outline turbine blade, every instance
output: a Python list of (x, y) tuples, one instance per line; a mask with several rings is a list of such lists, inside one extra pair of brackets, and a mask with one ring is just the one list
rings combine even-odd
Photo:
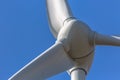
[(120, 46), (120, 37), (118, 36), (109, 36), (96, 33), (95, 39), (95, 43), (98, 45), (107, 45), (116, 46)]
[(72, 15), (73, 16), (70, 8), (68, 4), (67, 0), (46, 0), (47, 8), (48, 17), (49, 17), (50, 28), (55, 38), (56, 36), (56, 39), (59, 31), (60, 31), (61, 27), (63, 27), (63, 25), (65, 21), (66, 20), (71, 19)]
[(7, 80), (45, 80), (45, 79), (55, 75), (62, 72), (67, 70), (71, 68), (74, 65), (72, 61), (68, 56), (64, 50), (64, 48), (62, 44), (58, 43), (55, 44), (47, 50), (33, 60), (29, 63), (16, 73), (10, 78)]

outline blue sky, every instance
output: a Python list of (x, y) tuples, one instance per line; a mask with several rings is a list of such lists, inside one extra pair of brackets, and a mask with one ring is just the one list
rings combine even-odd
[[(55, 40), (51, 33), (49, 29), (47, 17), (46, 10), (45, 0), (0, 0), (0, 80), (7, 80), (13, 74), (38, 55), (48, 48), (53, 44), (54, 44)], [(100, 33), (102, 33), (108, 35), (112, 34), (119, 35), (120, 35), (120, 23), (120, 0), (69, 0), (70, 5), (73, 12), (74, 16), (88, 24), (92, 29)], [(87, 77), (87, 80), (120, 80), (120, 47), (104, 46), (97, 46), (96, 48), (94, 61), (90, 71)], [(62, 72), (64, 73), (55, 76), (49, 79), (50, 80), (70, 80), (69, 76), (66, 72)]]

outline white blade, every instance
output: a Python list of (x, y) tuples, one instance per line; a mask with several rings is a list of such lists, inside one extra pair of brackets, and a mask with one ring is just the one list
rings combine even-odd
[(45, 80), (45, 79), (57, 74), (61, 72), (65, 71), (69, 69), (74, 65), (73, 63), (64, 50), (63, 46), (61, 45), (63, 44), (57, 43), (55, 44), (47, 50), (41, 54), (41, 55), (37, 57), (24, 67), (15, 74), (10, 78), (7, 80)]
[(50, 26), (50, 28), (54, 36), (57, 38), (57, 36), (61, 28), (61, 26), (62, 28), (65, 21), (70, 19), (74, 17), (73, 16), (69, 6), (67, 0), (46, 0), (47, 10), (49, 20)]
[(96, 33), (95, 39), (95, 43), (98, 45), (109, 45), (116, 46), (120, 46), (120, 37), (118, 36), (109, 36), (103, 35)]

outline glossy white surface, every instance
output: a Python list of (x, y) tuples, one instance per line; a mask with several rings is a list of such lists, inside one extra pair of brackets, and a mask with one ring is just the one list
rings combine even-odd
[(47, 78), (55, 75), (69, 69), (74, 66), (74, 64), (70, 58), (68, 56), (64, 50), (63, 46), (61, 45), (63, 44), (57, 43), (51, 47), (40, 55), (33, 60), (29, 63), (16, 73), (10, 78), (7, 80), (45, 80)]
[(57, 36), (60, 30), (63, 26), (65, 20), (71, 17), (72, 17), (72, 15), (71, 11), (67, 2), (67, 0), (46, 0), (47, 8), (48, 15), (50, 27), (51, 31), (56, 39), (57, 37)]
[[(39, 56), (27, 65), (24, 67), (9, 79), (10, 80), (44, 80), (44, 79), (55, 75), (59, 73), (67, 70), (70, 69), (69, 72), (71, 69), (69, 68), (75, 68), (73, 67), (77, 66), (86, 70), (86, 72), (88, 72), (91, 66), (94, 55), (94, 49), (96, 45), (103, 45), (120, 46), (120, 37), (116, 36), (110, 36), (102, 35), (98, 33), (91, 30), (88, 25), (78, 20), (73, 18), (72, 14), (66, 0), (46, 0), (47, 4), (47, 8), (50, 26), (50, 28), (54, 36), (57, 40), (57, 42), (61, 42), (63, 44), (55, 44), (41, 55)], [(76, 70), (77, 71), (73, 72), (71, 76), (72, 80), (80, 80), (77, 78), (81, 78), (81, 80), (84, 80), (85, 76), (86, 75), (80, 75), (85, 73), (81, 72), (80, 70), (80, 72)]]

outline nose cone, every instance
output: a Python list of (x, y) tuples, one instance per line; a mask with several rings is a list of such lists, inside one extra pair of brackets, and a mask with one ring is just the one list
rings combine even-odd
[(62, 42), (63, 43), (65, 48), (68, 52), (68, 54), (76, 63), (77, 61), (77, 65), (81, 66), (83, 68), (87, 71), (88, 71), (90, 66), (92, 62), (94, 50), (94, 46), (95, 46), (94, 44), (90, 44), (90, 36), (92, 37), (91, 34), (93, 34), (93, 31), (91, 31), (91, 29), (84, 23), (80, 21), (76, 20), (72, 20), (70, 21), (61, 29), (59, 34), (58, 36), (58, 40)]
[(58, 36), (58, 40), (59, 40), (65, 44), (65, 45), (69, 45), (70, 49), (70, 50), (69, 54), (73, 57), (72, 58), (82, 57), (88, 55), (92, 50), (93, 52), (94, 46), (94, 44), (90, 44), (90, 37), (92, 32), (90, 28), (84, 23), (80, 21), (76, 20), (72, 20), (68, 22), (65, 26), (66, 27), (63, 27), (60, 31), (59, 35)]

